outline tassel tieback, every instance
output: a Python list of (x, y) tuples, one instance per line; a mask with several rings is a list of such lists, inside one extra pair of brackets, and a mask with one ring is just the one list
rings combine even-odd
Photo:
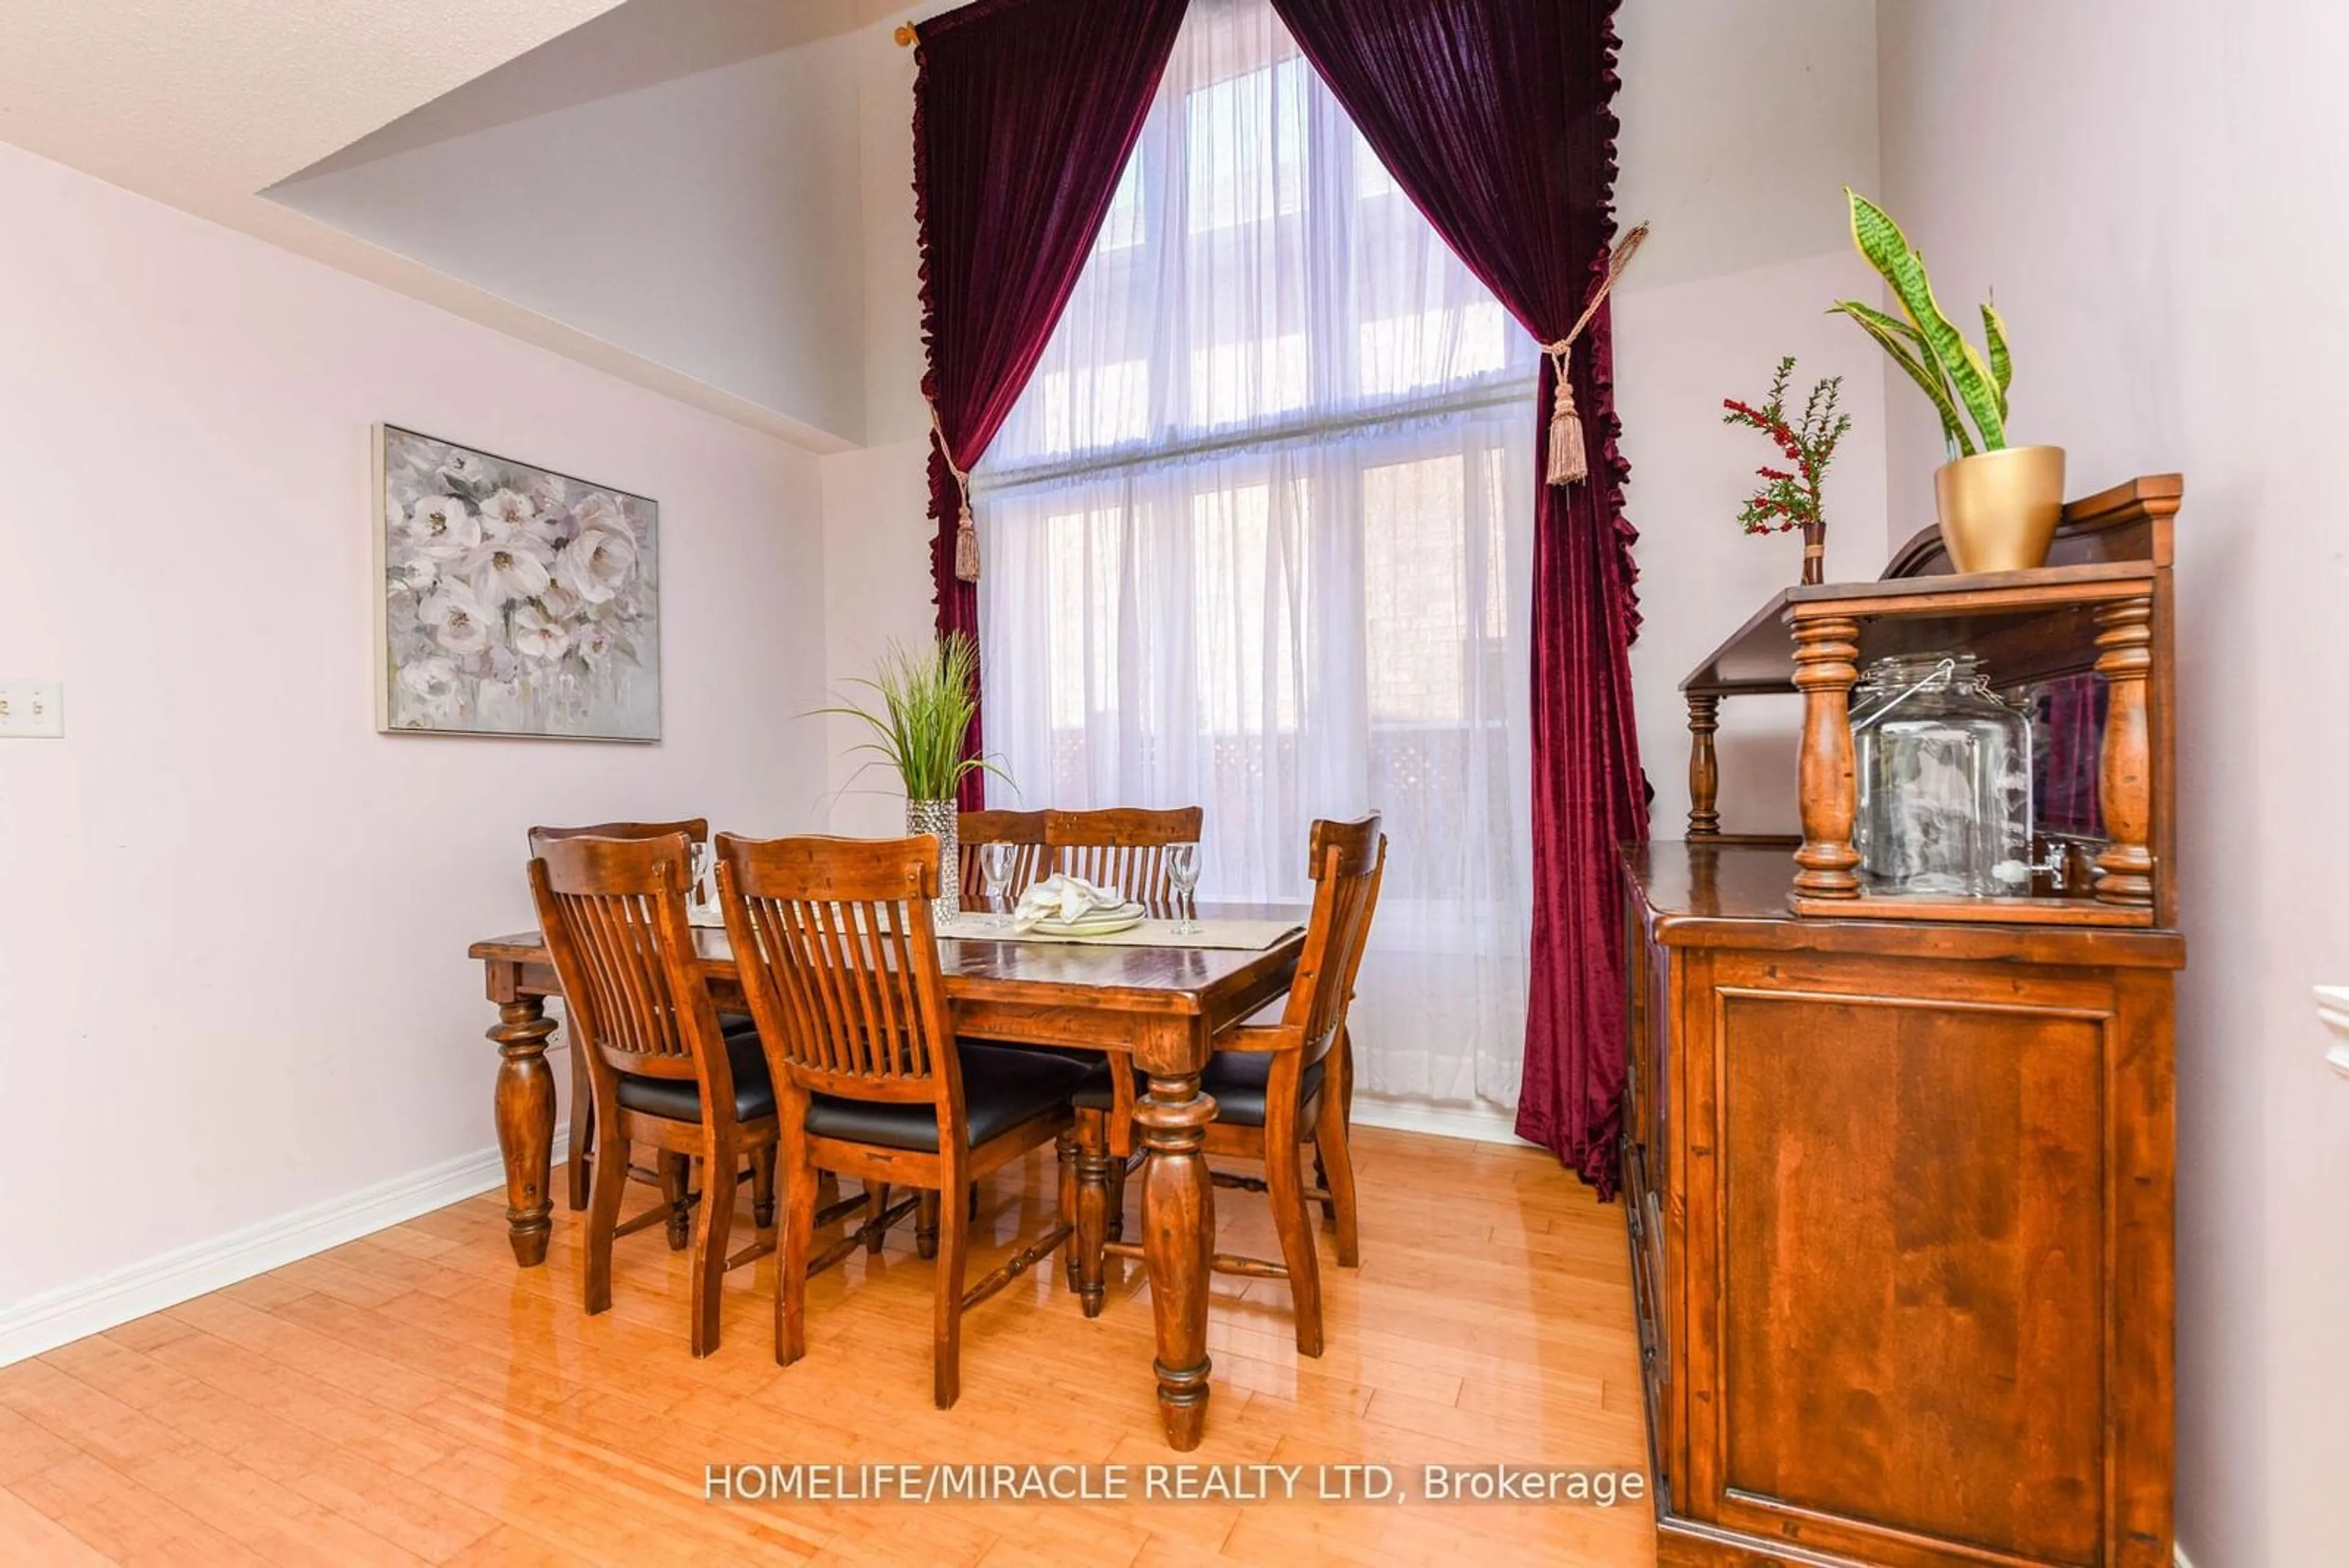
[(1578, 483), (1588, 476), (1588, 458), (1580, 420), (1571, 384), (1568, 351), (1571, 343), (1563, 342), (1548, 348), (1556, 369), (1556, 390), (1548, 433), (1548, 462), (1547, 482), (1555, 486)]
[(971, 511), (966, 499), (959, 512), (955, 545), (954, 571), (957, 580), (975, 584), (979, 578), (979, 563), (978, 537)]
[(1542, 346), (1553, 363), (1557, 385), (1548, 433), (1547, 483), (1568, 486), (1588, 476), (1588, 462), (1583, 431), (1571, 384), (1571, 348), (1650, 233), (1650, 225), (1643, 222), (1627, 233), (1609, 256), (1607, 269), (1576, 323), (1563, 337)]
[(958, 581), (974, 584), (978, 581), (980, 569), (978, 544), (971, 505), (968, 472), (957, 463), (935, 402), (928, 405), (937, 448), (956, 483), (958, 504), (953, 565), (955, 576)]

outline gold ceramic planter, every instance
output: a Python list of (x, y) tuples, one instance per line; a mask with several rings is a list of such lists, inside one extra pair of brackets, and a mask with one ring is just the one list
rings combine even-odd
[(1935, 472), (1935, 493), (1940, 534), (1960, 573), (2023, 570), (2044, 566), (2062, 511), (2064, 479), (2064, 449), (2052, 446), (2022, 446), (1957, 459)]

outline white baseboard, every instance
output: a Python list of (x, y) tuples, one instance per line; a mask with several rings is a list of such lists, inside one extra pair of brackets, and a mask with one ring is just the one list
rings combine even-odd
[(1515, 1113), (1498, 1108), (1475, 1108), (1372, 1098), (1357, 1094), (1352, 1109), (1352, 1121), (1360, 1125), (1469, 1140), (1535, 1147), (1515, 1135)]
[[(494, 1146), (312, 1206), (0, 1307), (0, 1367), (22, 1360), (503, 1185), (502, 1157)], [(559, 1129), (551, 1165), (559, 1186), (568, 1137)]]
[[(337, 1198), (0, 1307), (0, 1367), (100, 1332), (502, 1185), (501, 1155), (492, 1147)], [(1357, 1096), (1353, 1119), (1361, 1125), (1475, 1141), (1516, 1145), (1513, 1113), (1497, 1108), (1469, 1108)], [(558, 1129), (551, 1164), (559, 1178), (567, 1146), (566, 1129)]]

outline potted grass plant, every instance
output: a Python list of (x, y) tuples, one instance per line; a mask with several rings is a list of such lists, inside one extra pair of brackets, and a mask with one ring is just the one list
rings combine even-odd
[(981, 769), (1010, 781), (1001, 769), (984, 759), (966, 754), (966, 740), (978, 707), (978, 657), (976, 646), (967, 633), (954, 632), (924, 645), (888, 644), (872, 675), (851, 682), (871, 693), (871, 701), (843, 701), (818, 711), (854, 718), (871, 729), (874, 737), (856, 747), (895, 772), (905, 794), (907, 834), (933, 836), (940, 844), (940, 891), (932, 907), (938, 919), (959, 914), (957, 789), (967, 775)]
[(1940, 420), (1950, 461), (1934, 475), (1940, 530), (1959, 572), (2030, 569), (2044, 565), (2062, 509), (2065, 458), (2062, 447), (2009, 445), (2006, 427), (2012, 366), (2003, 322), (1991, 302), (1981, 306), (1985, 348), (1979, 352), (1944, 315), (1934, 296), (1923, 259), (1889, 214), (1847, 187), (1853, 238), (1861, 255), (1885, 280), (1902, 311), (1897, 317), (1848, 298), (1830, 307), (1857, 322), (1930, 399)]

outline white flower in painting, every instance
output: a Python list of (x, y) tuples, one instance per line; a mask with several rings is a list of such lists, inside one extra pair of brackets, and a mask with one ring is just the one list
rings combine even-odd
[(573, 646), (591, 666), (599, 666), (609, 659), (615, 649), (615, 637), (607, 627), (590, 622), (577, 629)]
[(479, 453), (452, 449), (451, 458), (438, 469), (438, 476), (460, 487), (479, 491), (491, 483), (493, 476), (489, 462)]
[(407, 517), (394, 527), (397, 536), (416, 555), (438, 561), (448, 561), (471, 549), (481, 542), (480, 523), (468, 504), (452, 495), (430, 495), (419, 500)]
[(439, 565), (429, 556), (418, 555), (390, 567), (388, 575), (395, 591), (402, 590), (419, 597), (432, 589), (439, 577)]
[(554, 552), (533, 535), (523, 535), (481, 544), (468, 556), (462, 566), (476, 597), (482, 606), (497, 607), (513, 601), (533, 598), (550, 586)]
[(588, 604), (600, 605), (610, 601), (632, 581), (636, 569), (636, 546), (627, 532), (596, 527), (586, 528), (560, 553), (557, 568), (561, 583)]
[(490, 648), (495, 619), (467, 586), (453, 579), (446, 580), (419, 606), (419, 618), (440, 646), (454, 654), (478, 654)]
[(607, 602), (592, 607), (589, 611), (596, 619), (618, 628), (623, 628), (641, 619), (644, 614), (644, 604), (639, 583), (632, 583)]
[(512, 622), (511, 643), (514, 651), (524, 658), (550, 660), (561, 658), (569, 647), (570, 636), (567, 628), (535, 604), (525, 603), (516, 607)]
[(393, 586), (387, 592), (387, 630), (394, 636), (412, 631), (419, 626), (419, 597), (414, 590), (405, 586)]
[(582, 602), (578, 597), (558, 581), (552, 581), (537, 597), (537, 603), (548, 617), (559, 620), (568, 620), (582, 609)]
[(424, 659), (406, 665), (398, 673), (398, 680), (405, 710), (417, 720), (445, 722), (457, 718), (461, 698), (459, 671), (450, 659), (436, 657)]
[(567, 483), (560, 476), (543, 472), (532, 481), (529, 489), (530, 498), (542, 514), (555, 514), (564, 510), (567, 498)]
[(481, 681), (483, 689), (509, 696), (518, 695), (523, 672), (521, 663), (513, 652), (506, 647), (494, 643), (479, 653), (469, 657), (460, 666)]
[(627, 533), (626, 516), (616, 498), (605, 491), (589, 491), (582, 496), (573, 510), (574, 520), (582, 532), (598, 528), (623, 533)]
[(551, 544), (557, 529), (532, 499), (508, 487), (498, 491), (481, 504), (481, 517), (485, 536), (492, 541), (529, 536)]
[(653, 520), (649, 504), (632, 497), (623, 504), (624, 514), (631, 535), (641, 548), (648, 546), (652, 542)]

